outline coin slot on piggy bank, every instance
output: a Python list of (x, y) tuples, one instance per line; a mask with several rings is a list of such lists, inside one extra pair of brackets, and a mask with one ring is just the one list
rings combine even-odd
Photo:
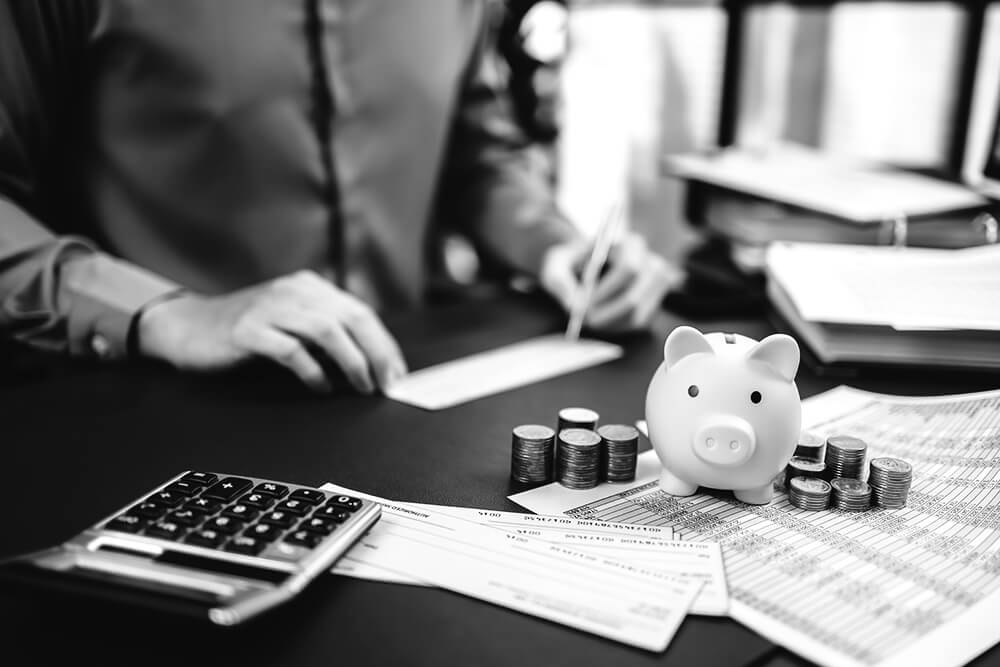
[(645, 414), (651, 443), (662, 465), (660, 488), (673, 495), (686, 496), (695, 493), (699, 486), (732, 491), (737, 499), (749, 504), (767, 504), (773, 495), (772, 481), (794, 455), (801, 426), (801, 400), (794, 381), (801, 355), (795, 339), (783, 334), (775, 334), (758, 341), (743, 335), (717, 332), (705, 334), (692, 327), (681, 325), (668, 334), (664, 347), (664, 360), (656, 370), (647, 391)]

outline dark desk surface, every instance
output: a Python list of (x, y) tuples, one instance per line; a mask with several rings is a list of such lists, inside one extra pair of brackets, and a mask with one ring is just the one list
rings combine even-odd
[[(426, 412), (379, 397), (313, 396), (279, 372), (242, 372), (223, 377), (196, 377), (157, 367), (48, 366), (0, 381), (2, 496), (13, 501), (0, 531), (0, 557), (55, 545), (181, 470), (194, 469), (259, 476), (316, 486), (329, 480), (394, 499), (520, 511), (506, 496), (517, 490), (509, 481), (509, 439), (512, 426), (528, 422), (550, 423), (560, 407), (583, 404), (599, 411), (603, 421), (627, 422), (641, 418), (647, 382), (661, 358), (664, 336), (679, 323), (761, 337), (772, 330), (763, 320), (688, 320), (663, 313), (650, 334), (623, 339), (628, 354), (618, 361), (440, 412)], [(322, 576), (300, 598), (246, 625), (225, 629), (91, 602), (50, 605), (47, 598), (0, 594), (0, 655), (11, 664), (104, 659), (108, 664), (393, 665), (401, 664), (692, 665), (804, 665), (808, 664), (730, 620), (688, 617), (665, 654), (648, 653), (445, 591)], [(565, 322), (547, 303), (507, 295), (496, 300), (436, 309), (391, 324), (415, 368), (560, 328)], [(888, 393), (933, 394), (993, 388), (986, 380), (909, 376), (854, 379), (849, 384)], [(797, 380), (804, 398), (845, 381), (838, 377), (818, 377), (804, 367)], [(977, 664), (1000, 665), (1000, 648), (978, 659)]]

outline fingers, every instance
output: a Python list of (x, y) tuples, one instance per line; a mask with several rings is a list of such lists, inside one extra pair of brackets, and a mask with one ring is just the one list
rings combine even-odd
[(371, 394), (375, 388), (368, 360), (355, 340), (349, 335), (338, 321), (317, 310), (309, 311), (294, 307), (284, 307), (271, 313), (270, 322), (274, 327), (294, 334), (310, 342), (323, 351), (327, 357), (341, 368), (351, 385), (360, 393)]
[(649, 317), (654, 312), (664, 291), (656, 288), (651, 277), (647, 274), (641, 274), (629, 288), (617, 296), (590, 310), (586, 319), (588, 326), (600, 330), (619, 330), (637, 328), (649, 323), (647, 319), (639, 319)]
[(620, 264), (604, 278), (611, 282), (609, 287), (603, 291), (604, 298), (595, 302), (586, 319), (587, 325), (594, 329), (611, 330), (637, 329), (648, 325), (672, 285), (676, 282), (673, 269), (665, 260), (648, 250), (643, 242), (623, 251), (615, 260)]
[(617, 296), (633, 283), (637, 274), (641, 271), (644, 257), (648, 252), (645, 243), (642, 238), (635, 235), (631, 235), (613, 249), (609, 258), (610, 267), (601, 278), (594, 290), (591, 302), (593, 307), (598, 307), (606, 301)]
[(583, 243), (567, 243), (555, 245), (544, 254), (539, 279), (542, 287), (551, 295), (567, 310), (571, 310), (580, 286), (578, 267), (584, 260), (589, 248)]
[(358, 345), (369, 363), (373, 375), (379, 387), (384, 389), (407, 373), (407, 367), (401, 351), (395, 339), (374, 312), (366, 306), (361, 305), (348, 314), (346, 320), (347, 330)]
[(240, 329), (240, 342), (249, 351), (272, 360), (286, 367), (298, 376), (307, 386), (316, 391), (326, 392), (330, 391), (330, 385), (319, 363), (308, 353), (303, 345), (292, 336), (261, 323), (255, 326), (245, 326)]
[(384, 390), (393, 382), (406, 374), (407, 366), (399, 346), (375, 312), (366, 304), (313, 273), (296, 275), (297, 284), (296, 305), (311, 313), (308, 336), (326, 350), (341, 367), (358, 390), (368, 394), (374, 391), (376, 385)]

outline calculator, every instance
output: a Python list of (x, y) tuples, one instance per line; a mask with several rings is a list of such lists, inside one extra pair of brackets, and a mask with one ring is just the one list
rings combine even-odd
[(187, 612), (224, 626), (236, 625), (293, 598), (321, 573), (328, 570), (339, 557), (380, 518), (381, 506), (368, 500), (274, 480), (200, 471), (186, 471), (176, 476), (57, 547), (7, 560), (0, 568), (5, 576), (21, 583), (54, 585), (63, 590), (99, 595), (168, 611)]

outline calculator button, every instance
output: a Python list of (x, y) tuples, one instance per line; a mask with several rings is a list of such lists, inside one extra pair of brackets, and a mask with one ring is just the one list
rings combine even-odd
[(303, 500), (311, 504), (320, 504), (326, 500), (326, 495), (322, 492), (317, 490), (300, 488), (292, 492), (290, 498)]
[(330, 534), (337, 526), (338, 522), (327, 519), (317, 517), (313, 517), (304, 520), (299, 524), (298, 528), (302, 530), (307, 530), (324, 535)]
[(191, 509), (185, 507), (174, 511), (167, 515), (165, 520), (177, 523), (189, 527), (197, 525), (203, 521), (207, 514), (199, 510)]
[(350, 513), (338, 507), (327, 505), (316, 509), (312, 516), (341, 523), (352, 517)]
[(144, 519), (133, 514), (124, 514), (110, 520), (105, 524), (104, 529), (113, 530), (130, 533), (137, 533), (146, 523)]
[(179, 493), (180, 495), (191, 496), (195, 495), (202, 489), (201, 485), (186, 481), (181, 480), (181, 481), (174, 482), (167, 486), (165, 490)]
[(177, 523), (163, 520), (165, 521), (159, 521), (147, 527), (145, 531), (146, 535), (168, 539), (176, 540), (184, 535), (186, 531), (184, 527)]
[(259, 523), (247, 528), (243, 533), (244, 535), (255, 538), (264, 542), (270, 542), (276, 539), (282, 533), (283, 528), (275, 525)]
[(276, 510), (282, 510), (301, 516), (306, 514), (312, 508), (311, 504), (299, 499), (291, 498), (290, 499), (283, 501), (276, 506)]
[(260, 509), (266, 509), (274, 503), (274, 498), (268, 495), (255, 492), (253, 492), (243, 496), (240, 500), (241, 503)]
[(260, 521), (265, 523), (282, 527), (289, 527), (298, 519), (298, 515), (285, 511), (273, 511), (263, 516)]
[(222, 515), (246, 521), (252, 521), (259, 513), (257, 509), (249, 505), (238, 503), (227, 509), (222, 512)]
[(225, 477), (203, 492), (203, 496), (218, 499), (224, 501), (229, 501), (244, 492), (252, 486), (252, 481), (247, 479), (235, 477)]
[(338, 496), (334, 496), (327, 504), (329, 506), (341, 508), (352, 512), (360, 508), (362, 504), (362, 500), (346, 495), (342, 495)]
[(174, 491), (163, 490), (147, 498), (148, 501), (152, 501), (161, 504), (161, 505), (173, 507), (188, 499), (187, 495)]
[(196, 472), (190, 472), (181, 477), (182, 481), (190, 482), (202, 486), (207, 486), (214, 483), (218, 478), (215, 474), (195, 471)]
[(241, 521), (231, 517), (225, 516), (219, 516), (209, 520), (204, 524), (203, 528), (208, 529), (215, 530), (222, 533), (233, 534), (242, 529), (245, 524)]
[(232, 552), (250, 555), (255, 555), (261, 551), (265, 545), (265, 542), (254, 538), (240, 535), (233, 538), (225, 545), (225, 550)]
[(288, 493), (288, 487), (284, 485), (278, 484), (271, 482), (264, 482), (257, 485), (253, 490), (255, 492), (270, 495), (279, 499)]
[(202, 529), (191, 532), (187, 537), (185, 541), (191, 544), (212, 548), (218, 547), (227, 536), (223, 533), (210, 529)]
[(311, 553), (310, 549), (299, 545), (290, 544), (284, 541), (280, 541), (273, 543), (266, 547), (261, 556), (266, 558), (279, 560), (289, 562), (296, 562), (300, 560)]
[(304, 546), (311, 548), (314, 547), (323, 540), (323, 536), (319, 534), (306, 530), (296, 530), (285, 537), (283, 541), (293, 544)]
[(208, 514), (213, 514), (219, 510), (222, 506), (220, 502), (208, 498), (198, 497), (187, 502), (183, 507), (202, 511)]
[(168, 506), (152, 501), (146, 501), (131, 508), (130, 513), (135, 514), (141, 517), (152, 519), (158, 518), (164, 515), (169, 510)]

